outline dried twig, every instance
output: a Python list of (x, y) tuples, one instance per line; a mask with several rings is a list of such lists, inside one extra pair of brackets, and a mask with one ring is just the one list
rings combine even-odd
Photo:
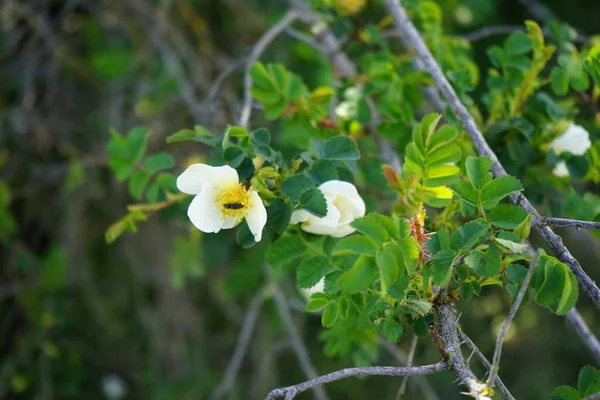
[(444, 349), (448, 356), (447, 362), (462, 383), (468, 390), (467, 395), (474, 397), (477, 400), (491, 400), (488, 387), (477, 379), (464, 359), (460, 347), (460, 341), (458, 337), (458, 322), (451, 304), (449, 303), (444, 303), (437, 306), (438, 324), (439, 335), (444, 344)]
[[(386, 349), (401, 365), (407, 365), (408, 355), (405, 353), (393, 343), (389, 343), (386, 339), (380, 337), (379, 341), (380, 345)], [(439, 400), (439, 398), (432, 387), (427, 380), (425, 376), (415, 376), (414, 380), (421, 390), (424, 396), (428, 400)]]
[[(412, 365), (415, 354), (418, 341), (418, 335), (413, 335), (406, 364), (407, 367), (411, 367)], [(409, 376), (405, 376), (399, 389), (397, 393), (396, 400), (400, 400), (405, 392), (407, 385)]]
[[(386, 6), (393, 17), (396, 27), (402, 34), (421, 60), (424, 68), (431, 76), (435, 83), (437, 88), (444, 96), (453, 112), (461, 123), (466, 132), (470, 137), (478, 154), (489, 157), (493, 162), (491, 170), (496, 177), (507, 176), (506, 172), (469, 113), (444, 75), (440, 67), (431, 54), (419, 33), (397, 0), (386, 0)], [(559, 260), (570, 267), (584, 293), (590, 297), (596, 307), (600, 310), (600, 291), (593, 280), (583, 270), (578, 262), (563, 244), (562, 239), (546, 226), (537, 226), (536, 230)], [(540, 217), (533, 206), (522, 193), (510, 195), (513, 202), (535, 217)]]
[[(314, 380), (318, 375), (311, 361), (307, 350), (293, 321), (289, 310), (289, 306), (285, 297), (280, 288), (276, 286), (274, 295), (276, 307), (286, 330), (299, 362), (300, 366), (307, 378)], [(321, 387), (315, 387), (314, 390), (315, 396), (317, 400), (325, 400), (328, 398), (325, 390)]]
[(296, 385), (275, 389), (268, 394), (265, 400), (272, 400), (283, 397), (287, 400), (293, 398), (298, 394), (310, 389), (338, 380), (358, 376), (394, 376), (423, 375), (437, 373), (447, 368), (446, 363), (442, 361), (435, 364), (415, 367), (397, 367), (381, 366), (357, 368), (348, 368), (325, 375), (316, 378)]
[(237, 374), (248, 348), (261, 307), (264, 301), (264, 288), (258, 291), (252, 299), (245, 316), (235, 348), (226, 368), (223, 378), (211, 395), (211, 400), (215, 400), (220, 398), (231, 389)]
[(591, 331), (576, 308), (574, 307), (567, 313), (565, 317), (588, 348), (591, 354), (597, 363), (600, 364), (600, 343), (596, 337)]
[(461, 36), (464, 39), (470, 42), (474, 42), (491, 36), (500, 35), (506, 35), (511, 34), (515, 32), (525, 32), (526, 28), (521, 25), (499, 25), (497, 26), (486, 26), (476, 30), (472, 32), (467, 33)]
[(584, 221), (572, 219), (558, 218), (538, 217), (533, 220), (531, 224), (532, 227), (541, 227), (545, 226), (562, 227), (571, 227), (589, 229), (600, 229), (600, 222)]
[(266, 48), (272, 41), (289, 27), (300, 15), (295, 11), (288, 11), (280, 21), (279, 21), (266, 32), (253, 47), (247, 59), (244, 80), (244, 96), (239, 125), (247, 129), (252, 109), (252, 98), (251, 93), (252, 79), (250, 74), (250, 70), (252, 66), (259, 58)]
[(509, 327), (517, 312), (525, 295), (537, 263), (539, 259), (540, 252), (538, 251), (530, 263), (530, 265), (526, 275), (521, 284), (521, 286), (513, 304), (498, 334), (494, 353), (492, 367), (490, 368), (490, 372), (487, 383), (487, 386), (494, 387), (500, 360), (503, 344), (503, 342)]
[[(460, 332), (460, 337), (463, 341), (474, 353), (478, 358), (485, 368), (489, 371), (491, 368), (491, 364), (471, 339), (464, 332)], [(514, 398), (502, 381), (498, 375), (496, 375), (495, 382), (507, 400), (515, 400)]]

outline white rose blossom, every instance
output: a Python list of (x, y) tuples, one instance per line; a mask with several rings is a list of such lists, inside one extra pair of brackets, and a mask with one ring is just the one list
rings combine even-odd
[(291, 218), (291, 224), (301, 223), (301, 229), (310, 233), (335, 237), (344, 237), (356, 231), (350, 224), (354, 219), (365, 216), (365, 203), (358, 193), (356, 187), (350, 183), (337, 180), (331, 180), (320, 185), (319, 189), (325, 197), (327, 204), (327, 213), (325, 217), (320, 218), (304, 210), (298, 210), (293, 212)]
[(230, 229), (237, 226), (244, 218), (257, 243), (262, 239), (262, 232), (267, 220), (267, 213), (263, 203), (257, 192), (247, 188), (240, 183), (237, 171), (229, 166), (223, 166), (215, 167), (203, 164), (192, 164), (177, 178), (177, 186), (180, 191), (195, 196), (188, 209), (188, 216), (195, 227), (206, 233), (216, 233), (223, 229)]
[[(584, 155), (591, 146), (592, 145), (588, 131), (583, 128), (582, 126), (571, 123), (563, 134), (553, 140), (549, 145), (549, 149), (553, 150), (558, 155), (565, 151), (569, 152), (574, 155), (579, 156)], [(569, 172), (565, 162), (561, 161), (556, 166), (552, 172), (557, 176), (562, 177), (569, 176)]]
[(312, 295), (312, 294), (317, 293), (324, 292), (325, 282), (325, 278), (322, 278), (316, 285), (312, 287), (307, 289), (301, 288), (300, 290), (302, 295), (306, 301), (309, 301)]

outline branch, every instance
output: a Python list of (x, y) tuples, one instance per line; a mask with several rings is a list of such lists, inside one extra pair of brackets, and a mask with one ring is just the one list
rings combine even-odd
[[(474, 147), (479, 155), (488, 156), (493, 162), (491, 170), (496, 177), (506, 176), (507, 174), (497, 157), (486, 141), (471, 115), (459, 99), (457, 95), (428, 49), (420, 35), (397, 0), (386, 0), (386, 7), (393, 17), (397, 30), (401, 32), (423, 63), (423, 67), (431, 76), (435, 83), (438, 90), (446, 99), (452, 110), (473, 142)], [(600, 310), (600, 291), (593, 280), (583, 270), (578, 262), (563, 244), (562, 239), (546, 226), (538, 226), (536, 230), (557, 258), (570, 267), (583, 291), (591, 298), (595, 306)], [(536, 218), (540, 215), (522, 193), (510, 195), (514, 203), (521, 207)]]
[(252, 79), (250, 74), (250, 70), (252, 66), (259, 58), (266, 48), (274, 39), (288, 28), (300, 15), (295, 11), (288, 11), (283, 18), (268, 30), (253, 47), (247, 59), (244, 80), (244, 99), (239, 124), (242, 127), (247, 128), (251, 114), (252, 104), (251, 88), (252, 84)]
[(493, 362), (487, 382), (487, 386), (494, 387), (500, 360), (504, 339), (509, 327), (517, 312), (522, 302), (528, 287), (540, 255), (539, 250), (535, 255), (530, 263), (530, 265), (526, 275), (521, 284), (521, 286), (513, 304), (498, 334), (493, 358)]
[[(311, 361), (307, 350), (294, 324), (289, 310), (289, 306), (285, 297), (280, 288), (276, 285), (274, 297), (277, 309), (288, 335), (299, 362), (300, 366), (307, 378), (313, 380), (317, 377), (317, 373)], [(328, 397), (325, 391), (321, 386), (314, 389), (315, 398), (318, 400), (327, 400)]]
[(212, 126), (218, 103), (217, 96), (224, 81), (228, 77), (236, 71), (240, 66), (244, 65), (246, 60), (243, 58), (237, 60), (226, 67), (222, 71), (217, 77), (210, 87), (208, 93), (209, 114), (207, 117), (208, 122), (208, 126)]
[(600, 400), (600, 393), (595, 393), (597, 394), (594, 394), (590, 396), (584, 398), (583, 400)]
[(600, 229), (600, 222), (586, 221), (571, 219), (559, 218), (537, 217), (532, 221), (531, 226), (534, 227), (552, 226), (557, 227), (571, 227), (589, 229)]
[[(406, 364), (407, 367), (411, 367), (414, 359), (416, 348), (418, 341), (418, 335), (413, 335)], [(405, 376), (399, 389), (397, 393), (396, 400), (400, 400), (405, 392), (407, 385), (409, 376)]]
[(437, 306), (437, 310), (439, 330), (439, 334), (443, 342), (444, 349), (448, 357), (447, 361), (450, 367), (456, 374), (463, 385), (467, 387), (468, 391), (466, 394), (473, 397), (477, 400), (491, 400), (489, 393), (489, 388), (483, 383), (478, 380), (470, 369), (463, 357), (458, 336), (458, 322), (450, 303), (445, 303)]
[(253, 331), (262, 305), (264, 301), (264, 288), (261, 288), (254, 296), (251, 301), (245, 316), (235, 348), (226, 368), (223, 378), (211, 395), (210, 399), (215, 400), (220, 398), (231, 389), (236, 377), (238, 371), (249, 346)]
[[(489, 371), (492, 367), (490, 363), (487, 359), (471, 339), (464, 332), (460, 332), (460, 337), (463, 341), (473, 352), (478, 358), (485, 368)], [(514, 398), (502, 381), (498, 375), (495, 376), (495, 382), (507, 400), (515, 400)]]
[(360, 376), (396, 376), (423, 375), (437, 373), (447, 368), (445, 361), (441, 361), (435, 364), (415, 367), (398, 367), (380, 366), (357, 368), (348, 368), (325, 375), (316, 378), (296, 385), (275, 389), (268, 394), (265, 400), (272, 400), (283, 397), (287, 400), (293, 398), (298, 394), (315, 387), (346, 378)]
[(599, 365), (600, 363), (600, 343), (596, 337), (591, 331), (576, 308), (572, 308), (565, 316), (569, 323), (572, 325), (576, 332), (589, 349), (592, 356)]
[[(400, 364), (406, 365), (408, 360), (408, 356), (400, 349), (395, 345), (389, 342), (380, 336), (379, 341), (380, 345), (384, 347)], [(414, 379), (421, 390), (424, 396), (428, 400), (439, 400), (439, 398), (435, 392), (432, 387), (424, 376), (415, 376)]]
[(489, 26), (483, 27), (472, 32), (467, 33), (461, 36), (464, 39), (470, 42), (474, 42), (491, 36), (500, 35), (506, 35), (511, 34), (515, 32), (526, 32), (526, 27), (519, 25), (499, 25), (497, 26)]
[(553, 12), (547, 7), (536, 0), (518, 0), (527, 10), (531, 14), (537, 19), (541, 21), (553, 20), (557, 20), (557, 19)]

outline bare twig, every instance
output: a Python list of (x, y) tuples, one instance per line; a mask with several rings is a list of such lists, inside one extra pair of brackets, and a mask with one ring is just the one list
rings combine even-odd
[(265, 298), (263, 288), (258, 291), (252, 299), (245, 316), (235, 348), (226, 368), (223, 378), (211, 395), (211, 400), (215, 400), (220, 398), (231, 389), (237, 374), (248, 348), (260, 310)]
[(250, 70), (252, 66), (259, 58), (269, 44), (295, 21), (300, 15), (295, 11), (288, 11), (283, 18), (268, 30), (253, 47), (247, 59), (244, 80), (244, 97), (241, 115), (239, 121), (239, 125), (247, 129), (252, 109), (252, 98), (251, 93), (252, 79), (250, 74)]
[(537, 19), (541, 21), (553, 20), (557, 19), (553, 12), (547, 7), (538, 1), (536, 0), (518, 0), (527, 10), (527, 11)]
[(478, 380), (467, 364), (463, 357), (458, 336), (458, 322), (450, 303), (445, 303), (437, 306), (438, 324), (439, 334), (444, 346), (444, 350), (448, 357), (447, 361), (450, 367), (455, 373), (463, 385), (467, 387), (468, 391), (466, 394), (473, 397), (477, 400), (491, 400), (489, 393), (489, 388), (483, 383)]
[[(488, 156), (493, 162), (491, 170), (496, 177), (506, 176), (507, 174), (497, 157), (486, 141), (471, 115), (459, 99), (456, 93), (444, 75), (440, 67), (435, 60), (418, 32), (397, 0), (386, 0), (386, 6), (393, 17), (397, 29), (401, 32), (423, 63), (424, 69), (430, 74), (438, 89), (446, 99), (453, 112), (461, 123), (466, 132), (470, 137), (478, 154)], [(563, 244), (562, 239), (546, 226), (537, 226), (536, 230), (551, 250), (560, 261), (568, 265), (574, 274), (583, 292), (591, 298), (595, 306), (600, 310), (600, 291), (593, 280), (583, 270), (578, 262)], [(525, 210), (535, 218), (540, 216), (533, 206), (522, 193), (510, 195), (513, 202)]]
[(509, 327), (517, 312), (525, 295), (537, 263), (539, 259), (540, 252), (538, 251), (530, 263), (530, 265), (526, 275), (521, 284), (521, 286), (513, 304), (498, 334), (494, 353), (492, 366), (490, 369), (490, 373), (487, 382), (487, 386), (494, 387), (501, 356), (503, 344), (503, 342)]
[(571, 227), (589, 229), (600, 229), (600, 222), (587, 221), (575, 220), (574, 219), (556, 218), (540, 217), (534, 219), (531, 224), (532, 227), (554, 226), (555, 227)]
[(325, 375), (316, 378), (296, 385), (275, 389), (268, 394), (265, 400), (273, 400), (282, 397), (286, 399), (292, 399), (296, 395), (310, 389), (335, 381), (351, 377), (360, 376), (396, 376), (423, 375), (437, 373), (447, 368), (446, 363), (442, 361), (435, 364), (415, 367), (398, 367), (380, 366), (357, 368), (348, 368)]
[(521, 25), (499, 25), (497, 26), (486, 26), (469, 33), (462, 35), (462, 38), (470, 42), (474, 42), (491, 36), (500, 35), (506, 35), (511, 34), (515, 32), (525, 32), (526, 28)]
[[(289, 306), (285, 297), (280, 288), (276, 286), (275, 289), (275, 301), (276, 307), (286, 330), (301, 367), (301, 368), (308, 379), (315, 379), (318, 375), (311, 361), (307, 350), (293, 321), (289, 310)], [(328, 398), (325, 390), (321, 387), (315, 387), (314, 390), (315, 397), (319, 400), (325, 400)]]
[(576, 308), (572, 308), (565, 316), (569, 323), (572, 325), (576, 332), (589, 349), (591, 354), (597, 363), (600, 364), (600, 343), (596, 337), (591, 331)]
[(590, 396), (585, 397), (583, 400), (600, 400), (600, 393), (595, 393), (597, 394), (594, 394)]
[[(401, 365), (407, 365), (408, 355), (405, 353), (394, 344), (388, 342), (385, 338), (380, 337), (379, 341), (380, 345), (386, 349)], [(439, 400), (439, 398), (427, 380), (425, 376), (415, 376), (414, 379), (417, 384), (421, 390), (424, 396), (428, 400)]]
[(209, 115), (207, 116), (208, 124), (210, 127), (213, 121), (217, 106), (217, 96), (222, 85), (226, 78), (233, 74), (237, 69), (243, 65), (246, 60), (242, 58), (228, 65), (217, 77), (210, 87), (208, 93)]
[[(413, 335), (406, 364), (407, 367), (411, 367), (412, 365), (415, 354), (418, 341), (418, 335)], [(397, 393), (396, 400), (400, 400), (405, 392), (407, 385), (409, 376), (405, 376), (399, 389)]]
[[(474, 353), (478, 358), (485, 368), (489, 371), (491, 368), (491, 364), (471, 339), (464, 332), (460, 332), (460, 337), (463, 341)], [(514, 398), (502, 381), (498, 375), (496, 375), (495, 382), (507, 400), (515, 400)]]
[(285, 30), (286, 33), (292, 37), (308, 45), (318, 51), (328, 56), (327, 51), (324, 47), (311, 37), (303, 32), (297, 30), (290, 27)]

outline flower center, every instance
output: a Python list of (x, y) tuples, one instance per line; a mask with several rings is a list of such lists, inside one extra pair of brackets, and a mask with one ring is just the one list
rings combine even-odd
[(249, 199), (249, 192), (240, 184), (235, 184), (222, 189), (217, 193), (216, 200), (221, 209), (223, 219), (230, 217), (242, 218), (246, 216)]

